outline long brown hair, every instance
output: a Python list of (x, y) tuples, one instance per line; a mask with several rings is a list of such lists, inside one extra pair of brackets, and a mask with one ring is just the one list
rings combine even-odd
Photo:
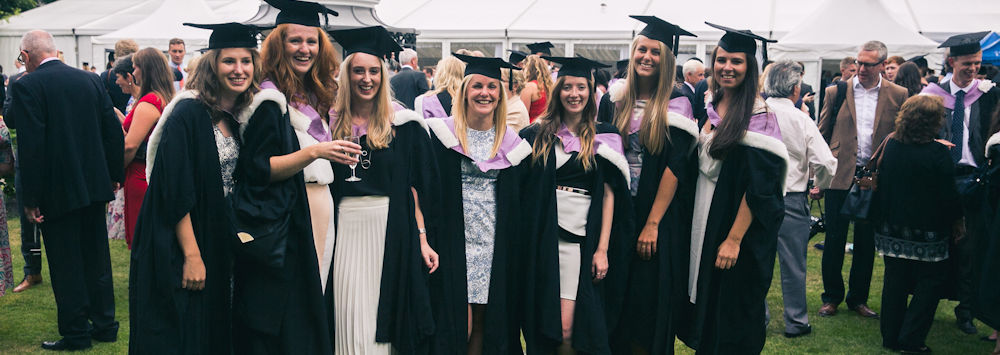
[(336, 97), (338, 85), (334, 76), (334, 72), (340, 64), (334, 47), (326, 32), (319, 28), (315, 28), (319, 39), (317, 56), (312, 66), (302, 79), (298, 77), (291, 65), (291, 59), (285, 54), (284, 47), (288, 32), (289, 24), (280, 24), (265, 38), (262, 44), (262, 54), (264, 61), (263, 75), (274, 83), (285, 96), (288, 101), (303, 104), (309, 104), (307, 93), (315, 95), (317, 100), (315, 108), (322, 117), (326, 117)]
[[(459, 95), (454, 102), (454, 107), (453, 114), (455, 125), (455, 131), (456, 137), (459, 141), (463, 150), (469, 152), (467, 143), (466, 128), (468, 127), (466, 114), (468, 107), (467, 89), (472, 77), (470, 74), (464, 78), (462, 82)], [(499, 80), (491, 79), (496, 80), (500, 92), (496, 107), (493, 112), (493, 124), (495, 131), (494, 143), (490, 154), (490, 158), (495, 157), (502, 144), (506, 128), (506, 108), (507, 102), (505, 90)]]
[[(716, 130), (709, 149), (709, 154), (716, 159), (724, 159), (729, 150), (739, 143), (747, 131), (756, 101), (759, 97), (758, 91), (759, 75), (757, 59), (752, 55), (746, 55), (746, 65), (747, 69), (743, 81), (733, 91), (734, 95), (730, 98), (726, 113)], [(710, 87), (713, 98), (712, 104), (715, 108), (725, 95), (725, 91), (716, 80), (711, 80)], [(717, 46), (711, 57), (713, 69), (719, 48)], [(720, 75), (719, 71), (713, 70), (713, 75)]]
[(525, 80), (529, 82), (532, 81), (536, 81), (538, 86), (539, 91), (548, 93), (554, 85), (551, 77), (551, 73), (544, 59), (537, 55), (532, 54), (525, 59), (524, 66)]
[[(223, 111), (219, 106), (219, 94), (223, 87), (217, 75), (219, 55), (223, 49), (211, 49), (198, 58), (196, 67), (186, 83), (186, 89), (197, 91), (200, 100), (207, 106), (217, 113)], [(250, 88), (237, 97), (231, 113), (237, 113), (252, 102), (254, 94), (260, 90), (260, 84), (262, 73), (260, 56), (256, 49), (246, 48), (250, 53), (253, 63), (253, 76)]]
[[(652, 154), (659, 154), (664, 148), (664, 140), (669, 140), (668, 119), (668, 109), (676, 75), (675, 64), (675, 58), (672, 52), (664, 43), (658, 41), (660, 53), (660, 59), (656, 81), (649, 102), (645, 107), (640, 125), (639, 136), (640, 143)], [(626, 80), (627, 88), (624, 100), (618, 108), (613, 122), (623, 138), (626, 142), (629, 136), (631, 116), (639, 96), (639, 79), (636, 73), (635, 62), (631, 58), (638, 45), (638, 41), (646, 36), (638, 35), (632, 42)]]
[[(379, 58), (381, 74), (381, 80), (375, 96), (367, 130), (367, 144), (372, 149), (386, 149), (392, 140), (392, 120), (395, 113), (391, 103), (392, 98), (387, 67), (384, 61)], [(346, 89), (337, 91), (337, 98), (335, 102), (335, 109), (338, 114), (337, 123), (331, 127), (332, 135), (336, 140), (352, 135), (352, 123), (353, 111), (351, 106), (350, 73), (350, 66), (353, 59), (358, 53), (353, 53), (346, 57), (340, 66), (339, 85)]]
[(154, 93), (164, 104), (170, 101), (173, 97), (174, 93), (173, 80), (174, 76), (165, 56), (160, 50), (152, 47), (147, 47), (135, 53), (132, 57), (133, 67), (141, 69), (142, 75), (142, 82), (140, 85), (140, 92), (137, 99), (142, 97), (149, 93)]
[[(560, 91), (566, 80), (565, 76), (559, 77), (549, 92), (549, 96), (546, 111), (535, 121), (540, 125), (532, 147), (532, 162), (546, 164), (548, 156), (547, 152), (552, 148), (555, 140), (555, 135), (563, 124), (563, 118), (565, 111), (560, 98)], [(586, 171), (591, 170), (595, 164), (593, 157), (594, 147), (594, 138), (596, 134), (596, 118), (597, 108), (593, 78), (587, 78), (587, 83), (589, 95), (583, 110), (581, 120), (577, 127), (576, 134), (580, 141), (580, 150), (577, 157), (581, 162)]]

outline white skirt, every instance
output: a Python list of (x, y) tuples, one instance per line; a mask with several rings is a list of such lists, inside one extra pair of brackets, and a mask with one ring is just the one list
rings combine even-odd
[(568, 242), (561, 238), (558, 240), (559, 260), (560, 298), (575, 301), (576, 299), (581, 269), (581, 244)]
[(332, 262), (336, 231), (335, 227), (333, 209), (333, 199), (330, 190), (329, 185), (314, 183), (306, 183), (306, 189), (309, 206), (315, 248), (318, 261), (322, 289), (326, 292), (326, 288), (330, 269)]
[(344, 197), (338, 207), (340, 222), (337, 226), (337, 241), (334, 254), (334, 266), (333, 282), (335, 321), (335, 354), (342, 355), (367, 354), (391, 354), (391, 347), (390, 343), (376, 343), (375, 338), (379, 297), (385, 246), (385, 236), (388, 216), (389, 198), (384, 196), (366, 196), (362, 197)]

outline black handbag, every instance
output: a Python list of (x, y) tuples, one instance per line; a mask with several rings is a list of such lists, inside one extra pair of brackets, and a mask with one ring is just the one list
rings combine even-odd
[(846, 197), (840, 213), (845, 216), (855, 220), (868, 220), (869, 214), (874, 194), (877, 189), (878, 179), (878, 170), (884, 154), (884, 150), (888, 141), (893, 138), (894, 134), (890, 133), (880, 144), (869, 161), (854, 178), (852, 185)]
[(810, 202), (810, 212), (814, 204), (818, 204), (818, 208), (820, 212), (820, 216), (815, 216), (810, 214), (810, 231), (809, 235), (810, 239), (816, 236), (817, 234), (825, 232), (825, 213), (823, 207), (822, 200), (817, 200), (811, 199)]
[(285, 260), (290, 219), (290, 214), (285, 214), (276, 221), (264, 221), (246, 217), (238, 217), (242, 214), (238, 210), (235, 214), (234, 223), (236, 231), (236, 242), (235, 252), (238, 258), (248, 259), (254, 263), (266, 266), (272, 269), (279, 270), (283, 268)]

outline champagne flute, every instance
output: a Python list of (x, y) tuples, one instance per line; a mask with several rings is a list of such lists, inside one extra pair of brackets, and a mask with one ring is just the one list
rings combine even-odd
[[(357, 177), (355, 171), (358, 162), (356, 162), (349, 164), (350, 169), (351, 167), (352, 175), (348, 178), (344, 181), (351, 182), (357, 182), (362, 180)], [(347, 140), (353, 143), (360, 145), (360, 137), (353, 135), (348, 137), (347, 136)], [(354, 153), (347, 153), (347, 156), (351, 158), (355, 158), (355, 159), (359, 158), (358, 154)]]

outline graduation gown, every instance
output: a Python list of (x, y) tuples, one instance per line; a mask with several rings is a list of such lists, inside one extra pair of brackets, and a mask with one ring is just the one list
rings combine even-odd
[[(441, 220), (433, 236), (433, 248), (438, 252), (441, 264), (438, 271), (432, 275), (432, 295), (435, 302), (435, 319), (437, 323), (433, 354), (467, 354), (468, 306), (465, 230), (463, 207), (462, 160), (473, 160), (462, 148), (454, 132), (454, 119), (431, 118), (426, 121), (430, 129), (433, 152), (438, 162), (441, 199), (439, 205), (440, 211), (448, 217)], [(515, 309), (516, 287), (520, 279), (514, 270), (520, 262), (518, 249), (514, 248), (514, 241), (522, 235), (518, 218), (523, 204), (521, 200), (521, 171), (515, 168), (531, 156), (531, 146), (508, 127), (502, 140), (502, 145), (494, 158), (476, 163), (483, 171), (499, 170), (495, 183), (496, 223), (492, 264), (490, 271), (489, 298), (485, 310), (483, 354), (501, 354), (522, 353)]]
[(990, 207), (994, 212), (990, 221), (990, 226), (981, 244), (984, 256), (981, 260), (981, 264), (976, 266), (981, 267), (979, 286), (976, 296), (976, 308), (974, 312), (975, 317), (993, 329), (1000, 329), (1000, 209), (998, 205), (998, 198), (1000, 190), (1000, 133), (996, 133), (990, 137), (986, 145), (986, 152), (985, 156), (990, 162), (989, 168), (991, 185), (989, 195)]
[[(431, 149), (430, 141), (424, 118), (411, 110), (397, 109), (392, 122), (394, 136), (388, 148), (370, 151), (371, 169), (364, 169), (360, 163), (356, 168), (356, 175), (363, 180), (355, 183), (345, 182), (342, 177), (334, 180), (334, 201), (338, 206), (347, 191), (361, 185), (377, 183), (389, 199), (389, 206), (377, 318), (375, 342), (391, 343), (394, 349), (402, 354), (426, 353), (435, 330), (428, 283), (428, 270), (423, 262), (414, 211), (415, 207), (411, 187), (416, 189), (429, 238), (433, 238), (438, 216), (437, 163)], [(333, 163), (335, 176), (346, 177), (351, 175), (350, 167)], [(363, 137), (361, 142), (364, 147), (367, 137)], [(346, 196), (360, 196), (355, 193)]]
[(266, 97), (271, 98), (257, 107), (241, 126), (242, 147), (234, 177), (236, 185), (233, 194), (235, 215), (241, 220), (276, 223), (287, 216), (288, 224), (283, 266), (278, 269), (239, 256), (235, 259), (233, 296), (235, 340), (234, 345), (237, 352), (332, 353), (327, 317), (331, 308), (325, 304), (321, 287), (303, 175), (301, 171), (286, 179), (272, 182), (270, 158), (299, 151), (299, 144), (289, 120), (284, 95), (274, 89), (264, 89), (255, 95), (255, 100)]
[[(628, 186), (629, 177), (626, 159), (620, 152), (622, 148), (617, 130), (609, 124), (599, 123), (596, 130), (594, 179), (590, 210), (587, 215), (586, 235), (581, 245), (581, 269), (574, 316), (572, 347), (578, 351), (590, 354), (610, 354), (609, 331), (618, 319), (624, 294), (627, 269), (628, 242), (632, 237), (633, 221)], [(523, 304), (521, 308), (520, 321), (528, 354), (549, 354), (562, 342), (558, 245), (559, 233), (555, 191), (556, 171), (555, 143), (544, 165), (541, 160), (520, 165), (526, 171), (522, 194), (522, 212), (521, 223), (524, 230), (520, 249), (526, 258), (521, 264)], [(599, 241), (603, 207), (604, 184), (609, 184), (616, 197), (608, 252), (609, 270), (604, 281), (594, 284), (591, 270), (592, 259)], [(539, 124), (535, 123), (520, 131), (521, 137), (533, 144), (538, 134)], [(608, 138), (605, 144), (601, 144), (601, 134)], [(575, 145), (564, 140), (564, 144)]]
[[(635, 219), (634, 233), (629, 240), (629, 265), (624, 315), (615, 330), (615, 353), (631, 354), (631, 342), (641, 347), (651, 354), (672, 354), (674, 349), (674, 336), (689, 328), (685, 314), (691, 311), (686, 297), (690, 244), (690, 231), (698, 161), (696, 149), (698, 128), (690, 110), (668, 113), (668, 138), (660, 154), (653, 154), (644, 149), (641, 153), (642, 163), (636, 195), (632, 197)], [(668, 167), (678, 181), (675, 193), (657, 228), (657, 253), (649, 260), (640, 259), (635, 250), (639, 235), (646, 224), (664, 172)], [(622, 97), (611, 90), (612, 97)], [(677, 105), (683, 107), (684, 101), (678, 101)], [(633, 133), (639, 130), (636, 124)]]
[[(694, 328), (683, 340), (700, 354), (745, 354), (760, 353), (765, 343), (765, 314), (764, 301), (771, 283), (776, 252), (777, 233), (784, 216), (783, 192), (787, 166), (787, 151), (780, 138), (780, 132), (774, 114), (765, 112), (762, 106), (758, 106), (743, 140), (729, 151), (724, 160), (715, 160), (707, 153), (713, 133), (702, 133), (699, 142), (699, 174), (697, 183), (692, 231), (689, 289), (690, 300), (695, 303)], [(734, 223), (741, 201), (745, 197), (752, 216), (752, 221), (741, 242), (738, 257), (734, 266), (726, 271), (714, 267), (719, 247), (726, 238)], [(722, 121), (710, 105), (707, 109), (710, 122), (716, 126)]]
[[(209, 108), (202, 103), (191, 90), (177, 95), (165, 109), (159, 123), (151, 135), (148, 146), (147, 171), (149, 185), (137, 223), (138, 237), (132, 247), (129, 275), (129, 352), (135, 354), (231, 354), (231, 285), (232, 267), (230, 246), (236, 236), (230, 220), (230, 205), (224, 194), (218, 153)], [(181, 288), (184, 256), (176, 237), (175, 227), (184, 216), (190, 213), (195, 238), (207, 273), (205, 287), (202, 291), (192, 291)], [(254, 102), (249, 109), (260, 103)]]

